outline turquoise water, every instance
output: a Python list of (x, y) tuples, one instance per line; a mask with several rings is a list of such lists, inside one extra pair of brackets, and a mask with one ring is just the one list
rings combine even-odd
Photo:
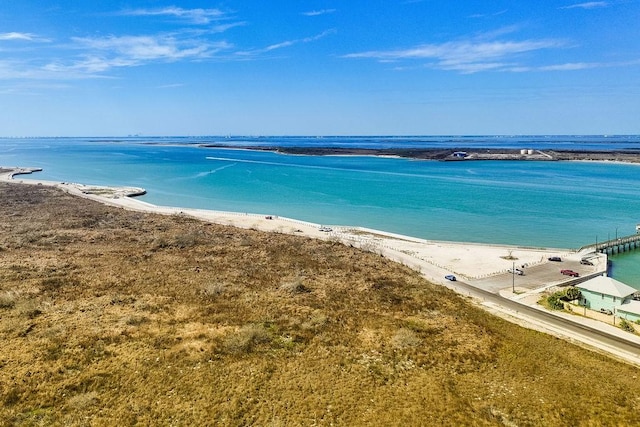
[[(104, 185), (143, 186), (149, 193), (142, 199), (155, 204), (280, 215), (324, 224), (359, 225), (428, 239), (512, 244), (530, 246), (576, 248), (593, 242), (634, 233), (636, 223), (640, 222), (640, 165), (575, 162), (521, 162), (513, 161), (459, 162), (442, 162), (370, 157), (294, 156), (265, 152), (230, 149), (207, 149), (189, 145), (141, 144), (137, 141), (112, 142), (83, 139), (57, 139), (53, 140), (0, 140), (0, 164), (41, 167), (45, 169), (36, 178)], [(640, 251), (614, 258), (613, 276), (640, 289)]]

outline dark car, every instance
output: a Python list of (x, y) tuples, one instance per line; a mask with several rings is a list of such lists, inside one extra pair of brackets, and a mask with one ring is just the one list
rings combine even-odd
[(446, 279), (450, 281), (456, 281), (456, 277), (453, 275), (446, 275), (445, 278)]
[(556, 256), (551, 256), (553, 257), (549, 257), (548, 260), (551, 261), (557, 262), (561, 262), (563, 260), (560, 257)]
[(590, 260), (586, 259), (582, 259), (580, 262), (580, 264), (585, 265), (593, 266), (594, 265)]
[(572, 270), (566, 269), (560, 270), (561, 274), (574, 277), (579, 277), (579, 273), (576, 272)]

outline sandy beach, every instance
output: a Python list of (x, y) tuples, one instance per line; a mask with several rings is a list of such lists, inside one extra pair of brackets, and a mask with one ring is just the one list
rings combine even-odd
[[(240, 213), (153, 205), (132, 197), (146, 193), (144, 189), (132, 187), (103, 187), (75, 183), (44, 181), (35, 179), (14, 179), (15, 175), (29, 174), (40, 170), (32, 168), (4, 168), (4, 172), (0, 174), (0, 179), (24, 184), (53, 186), (76, 195), (126, 209), (170, 215), (186, 215), (214, 223), (270, 232), (302, 235), (313, 238), (333, 240), (379, 254), (404, 264), (420, 272), (430, 281), (455, 288), (455, 284), (445, 279), (445, 275), (455, 275), (458, 280), (462, 280), (483, 288), (483, 283), (505, 282), (501, 280), (491, 281), (492, 277), (511, 276), (508, 271), (515, 266), (524, 270), (547, 263), (550, 256), (559, 256), (577, 266), (582, 255), (570, 249), (554, 248), (532, 248), (520, 246), (497, 245), (425, 240), (356, 226), (316, 224), (278, 216), (271, 213)], [(555, 285), (564, 281), (565, 277), (559, 276), (556, 281), (546, 282), (529, 281), (528, 289)], [(496, 291), (495, 284), (486, 289)], [(509, 280), (504, 287), (512, 287)]]

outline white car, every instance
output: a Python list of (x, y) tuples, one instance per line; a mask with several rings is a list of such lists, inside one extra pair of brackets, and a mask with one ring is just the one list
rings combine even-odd
[(513, 274), (520, 275), (524, 275), (524, 271), (518, 268), (514, 268), (516, 269), (509, 269), (508, 272)]

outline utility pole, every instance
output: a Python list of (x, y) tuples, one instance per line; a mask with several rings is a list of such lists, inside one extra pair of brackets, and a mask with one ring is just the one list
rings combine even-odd
[(515, 261), (513, 261), (512, 268), (512, 291), (515, 295)]

